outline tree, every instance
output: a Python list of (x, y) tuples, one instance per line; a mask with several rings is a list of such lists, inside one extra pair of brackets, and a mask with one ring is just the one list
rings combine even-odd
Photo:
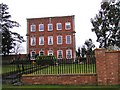
[(79, 46), (78, 51), (76, 51), (76, 56), (79, 57), (80, 57), (80, 48)]
[(95, 32), (95, 33), (97, 37), (97, 42), (101, 43), (100, 44), (99, 47), (102, 48), (106, 48), (106, 49), (110, 46), (116, 46), (120, 47), (120, 1), (115, 3), (113, 2), (102, 2), (101, 5), (101, 10), (100, 8), (98, 15), (97, 13), (96, 17), (91, 19), (91, 22), (93, 26), (92, 31)]
[(7, 55), (5, 54), (10, 54), (11, 53), (11, 49), (14, 48), (15, 44), (16, 46), (16, 42), (23, 43), (21, 42), (25, 42), (24, 41), (23, 37), (19, 34), (15, 32), (13, 32), (10, 30), (14, 27), (19, 27), (20, 26), (18, 22), (10, 20), (11, 16), (7, 10), (9, 9), (8, 6), (8, 5), (1, 3), (0, 6), (0, 18), (1, 16), (0, 20), (0, 24), (2, 36), (2, 45), (1, 46), (2, 50), (2, 54)]
[(23, 52), (24, 50), (24, 49), (21, 44), (22, 43), (15, 42), (17, 43), (13, 46), (15, 47), (11, 49), (10, 52), (17, 55), (19, 53)]
[(86, 55), (86, 49), (84, 44), (81, 48), (81, 56), (83, 59)]
[(95, 48), (95, 46), (92, 41), (92, 39), (88, 39), (90, 40), (86, 40), (85, 43), (84, 43), (87, 48), (86, 51), (87, 49), (87, 54), (89, 55), (93, 54), (93, 48)]
[(95, 46), (92, 41), (92, 39), (89, 39), (85, 41), (84, 45), (80, 48), (77, 49), (79, 50), (75, 52), (77, 52), (77, 56), (80, 57), (84, 58), (86, 55), (86, 54), (89, 55), (93, 55), (94, 53), (93, 48), (94, 50)]

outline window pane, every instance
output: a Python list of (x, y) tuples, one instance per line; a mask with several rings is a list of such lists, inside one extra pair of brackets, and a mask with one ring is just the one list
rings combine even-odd
[(48, 45), (52, 45), (53, 43), (53, 36), (48, 36)]
[(35, 32), (36, 30), (36, 26), (35, 25), (31, 25), (31, 32)]
[(58, 37), (58, 43), (61, 43), (61, 37)]
[(32, 56), (34, 59), (35, 55), (35, 52), (32, 52)]
[(48, 55), (53, 55), (53, 51), (51, 50), (49, 50), (48, 53)]
[(71, 44), (71, 36), (69, 35), (70, 36), (66, 36), (66, 44)]
[(67, 59), (71, 59), (72, 57), (72, 50), (66, 50), (66, 57)]
[(62, 30), (62, 24), (61, 23), (57, 23), (57, 30)]
[(40, 56), (44, 55), (44, 52), (42, 51), (40, 51)]
[(57, 36), (57, 44), (62, 44), (62, 36)]
[(48, 31), (52, 31), (53, 29), (53, 25), (52, 24), (48, 24)]
[(32, 46), (36, 45), (36, 38), (35, 37), (31, 37), (31, 44)]
[(62, 50), (58, 50), (57, 53), (58, 58), (61, 59), (62, 57)]
[(44, 45), (44, 37), (39, 37), (39, 45)]
[(39, 24), (39, 31), (44, 31), (44, 24)]
[(31, 57), (30, 58), (31, 60), (35, 60), (36, 52), (34, 51), (31, 52)]
[(65, 25), (66, 30), (70, 30), (71, 29), (71, 25), (70, 22), (66, 22)]

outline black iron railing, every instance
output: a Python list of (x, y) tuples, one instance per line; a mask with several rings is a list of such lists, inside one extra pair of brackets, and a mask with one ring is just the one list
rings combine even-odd
[(50, 59), (43, 59), (34, 61), (26, 60), (20, 60), (18, 61), (19, 60), (11, 61), (3, 61), (2, 70), (2, 74), (14, 73), (29, 74), (89, 74), (96, 73), (96, 64), (95, 57), (92, 55), (88, 55), (88, 56), (84, 58), (68, 59), (54, 59), (56, 60)]

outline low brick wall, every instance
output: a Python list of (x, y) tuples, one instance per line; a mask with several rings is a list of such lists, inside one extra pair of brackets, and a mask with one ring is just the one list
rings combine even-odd
[[(20, 55), (6, 55), (4, 56), (3, 54), (2, 59), (2, 61), (6, 61), (9, 60), (7, 61), (12, 60), (18, 57)], [(22, 59), (27, 57), (27, 54), (21, 54), (20, 58)]]
[(70, 75), (72, 74), (66, 75), (23, 75), (23, 77), (21, 79), (23, 83), (28, 84), (62, 84), (67, 85), (65, 84), (74, 85), (120, 85), (120, 51), (111, 51), (104, 49), (97, 49), (95, 50), (96, 64), (96, 74), (86, 74), (80, 75), (82, 74), (74, 75)]
[(97, 78), (96, 74), (89, 74), (79, 75), (81, 74), (76, 75), (72, 75), (68, 74), (70, 75), (23, 75), (21, 79), (24, 84), (52, 84), (67, 85), (96, 85), (97, 83)]

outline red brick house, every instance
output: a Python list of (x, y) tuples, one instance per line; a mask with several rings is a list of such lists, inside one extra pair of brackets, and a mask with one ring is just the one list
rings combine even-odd
[(35, 18), (31, 18), (27, 19), (27, 53), (30, 53), (31, 57), (33, 57), (36, 55), (34, 54), (45, 55), (53, 55), (57, 57), (58, 59), (65, 58), (74, 58), (76, 57), (75, 50), (76, 49), (75, 42), (75, 30), (74, 15), (70, 16), (67, 16), (53, 17)]

